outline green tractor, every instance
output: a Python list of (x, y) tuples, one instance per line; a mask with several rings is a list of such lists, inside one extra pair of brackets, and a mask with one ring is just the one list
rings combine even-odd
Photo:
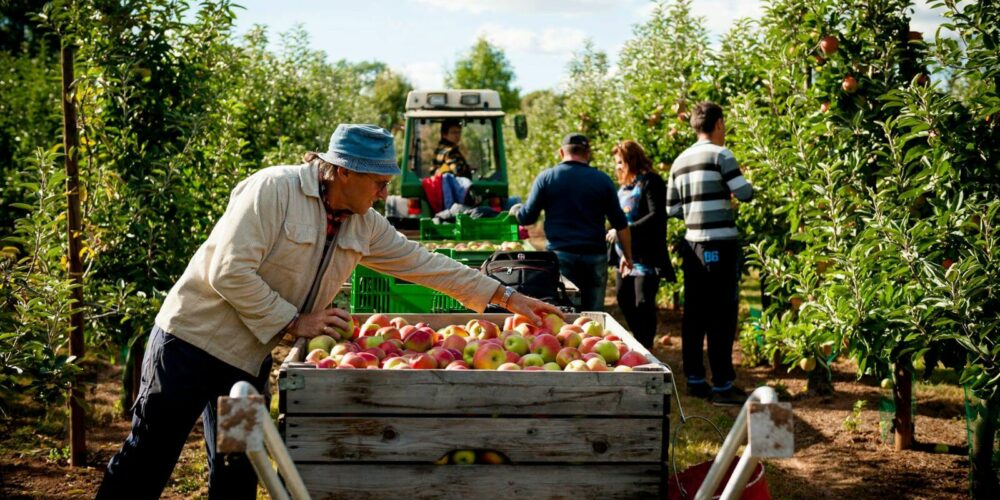
[[(471, 195), (458, 203), (474, 200), (476, 204), (491, 207), (499, 212), (512, 204), (508, 197), (508, 179), (503, 130), (505, 113), (502, 109), (499, 94), (492, 90), (453, 90), (415, 90), (408, 94), (406, 104), (406, 122), (403, 151), (400, 196), (391, 196), (386, 203), (386, 215), (398, 229), (413, 229), (419, 226), (420, 217), (434, 217), (436, 210), (449, 208), (436, 203), (432, 204), (427, 192), (433, 190), (432, 178), (442, 171), (440, 159), (442, 148), (457, 148), (466, 168), (459, 172)], [(527, 134), (527, 125), (523, 116), (517, 115), (514, 122), (516, 136), (522, 140)], [(443, 138), (456, 124), (460, 127), (460, 139), (455, 143)]]

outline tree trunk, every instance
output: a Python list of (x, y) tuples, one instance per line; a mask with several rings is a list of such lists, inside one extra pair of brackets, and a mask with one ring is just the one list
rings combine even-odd
[(996, 492), (1000, 490), (996, 473), (993, 469), (992, 464), (997, 429), (995, 424), (1000, 413), (1000, 401), (988, 400), (979, 400), (981, 411), (977, 413), (976, 418), (971, 423), (972, 430), (971, 455), (971, 486), (973, 498), (978, 499), (996, 498)]
[(813, 395), (824, 396), (830, 395), (834, 393), (834, 388), (832, 382), (830, 371), (826, 368), (817, 363), (817, 368), (807, 373), (808, 392)]
[[(75, 286), (72, 292), (70, 347), (70, 354), (79, 361), (84, 357), (83, 272), (80, 256), (81, 244), (81, 223), (78, 166), (78, 136), (76, 111), (72, 86), (74, 79), (74, 47), (64, 42), (61, 51), (64, 158), (66, 174), (68, 259), (69, 267), (69, 276)], [(70, 430), (70, 461), (72, 466), (84, 466), (86, 461), (84, 393), (81, 383), (74, 379), (69, 392)]]
[(893, 421), (893, 425), (895, 436), (895, 451), (912, 449), (914, 445), (914, 429), (912, 399), (912, 387), (913, 373), (909, 361), (905, 362), (897, 362), (894, 366), (894, 384), (893, 395), (895, 407), (895, 413)]

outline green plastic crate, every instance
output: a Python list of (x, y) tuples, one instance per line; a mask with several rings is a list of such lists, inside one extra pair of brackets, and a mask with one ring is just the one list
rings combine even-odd
[(460, 235), (457, 223), (443, 223), (437, 224), (430, 218), (421, 218), (420, 223), (420, 240), (458, 240)]
[(475, 219), (465, 214), (458, 214), (455, 223), (445, 223), (435, 224), (431, 218), (422, 218), (420, 222), (420, 240), (454, 240), (469, 241), (478, 240), (501, 241), (518, 241), (518, 226), (515, 220), (505, 214), (494, 218), (481, 218)]
[(357, 266), (351, 278), (351, 313), (453, 313), (470, 311), (458, 301), (447, 295), (429, 288), (377, 272), (363, 266)]

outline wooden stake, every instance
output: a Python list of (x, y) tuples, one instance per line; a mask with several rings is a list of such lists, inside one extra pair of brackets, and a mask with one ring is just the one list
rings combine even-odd
[[(81, 244), (81, 217), (77, 153), (79, 144), (75, 103), (71, 87), (74, 80), (74, 46), (64, 43), (61, 49), (64, 156), (66, 174), (68, 258), (70, 278), (74, 285), (72, 296), (70, 344), (70, 353), (79, 362), (84, 357), (83, 277), (82, 265), (80, 256)], [(80, 383), (74, 379), (69, 392), (71, 466), (84, 466), (86, 461), (85, 412), (83, 404), (84, 392)]]

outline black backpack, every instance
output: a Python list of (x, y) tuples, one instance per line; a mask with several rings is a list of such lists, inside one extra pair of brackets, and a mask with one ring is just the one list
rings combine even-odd
[(574, 312), (575, 308), (569, 299), (564, 285), (560, 279), (559, 261), (555, 253), (550, 251), (497, 251), (481, 265), (481, 272), (507, 286), (512, 287), (519, 292), (560, 307), (569, 312)]

